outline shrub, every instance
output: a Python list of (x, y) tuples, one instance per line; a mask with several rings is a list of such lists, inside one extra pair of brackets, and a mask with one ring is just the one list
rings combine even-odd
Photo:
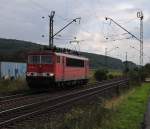
[(107, 79), (107, 75), (108, 71), (104, 69), (99, 69), (95, 72), (94, 76), (97, 81), (107, 80), (105, 79)]
[(113, 79), (115, 76), (113, 74), (109, 74), (108, 77), (109, 79)]
[(144, 70), (144, 68), (135, 68), (133, 69), (128, 72), (128, 76), (130, 79), (131, 83), (135, 84), (139, 84), (144, 81), (147, 76), (147, 72), (148, 71)]
[(24, 91), (29, 89), (27, 85), (25, 80), (21, 79), (16, 79), (18, 80), (0, 80), (0, 94), (4, 94), (7, 93), (5, 94), (10, 93)]

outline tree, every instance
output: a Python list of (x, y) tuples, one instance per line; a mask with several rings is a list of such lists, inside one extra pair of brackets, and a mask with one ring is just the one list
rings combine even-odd
[(100, 81), (108, 79), (107, 78), (108, 70), (104, 69), (99, 69), (95, 72), (94, 76), (97, 81)]

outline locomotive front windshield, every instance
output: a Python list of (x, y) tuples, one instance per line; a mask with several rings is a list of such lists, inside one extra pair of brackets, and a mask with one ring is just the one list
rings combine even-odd
[(28, 56), (28, 63), (31, 64), (51, 64), (52, 63), (52, 59), (50, 55), (32, 55)]

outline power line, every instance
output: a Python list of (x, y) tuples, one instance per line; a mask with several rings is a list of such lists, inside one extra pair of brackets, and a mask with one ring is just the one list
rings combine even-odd
[(46, 12), (50, 10), (49, 9), (44, 7), (38, 3), (33, 0), (30, 0), (30, 2), (31, 2), (37, 7), (42, 10), (44, 11), (42, 12)]
[(144, 18), (142, 11), (141, 12), (137, 12), (137, 16), (140, 20), (140, 39), (130, 32), (125, 28), (115, 21), (113, 19), (106, 17), (106, 20), (110, 20), (110, 22), (112, 22), (122, 29), (123, 30), (127, 32), (129, 34), (134, 38), (140, 42), (140, 64), (142, 67), (143, 63), (143, 16)]
[(133, 18), (131, 19), (130, 19), (126, 21), (125, 22), (123, 18), (123, 22), (124, 21), (123, 23), (120, 19), (120, 22), (123, 24), (128, 24), (136, 20), (137, 20), (137, 18)]
[(119, 41), (128, 39), (132, 39), (134, 37), (128, 37), (124, 38), (119, 38), (110, 40), (109, 41), (107, 37), (107, 41), (104, 42), (106, 42)]
[[(49, 10), (50, 9), (46, 8), (37, 2), (33, 1), (35, 0), (30, 0), (30, 2), (31, 2), (37, 7), (42, 10), (42, 11), (47, 13)], [(56, 14), (55, 16), (64, 21), (68, 22), (70, 19), (69, 18), (65, 18), (60, 15)]]

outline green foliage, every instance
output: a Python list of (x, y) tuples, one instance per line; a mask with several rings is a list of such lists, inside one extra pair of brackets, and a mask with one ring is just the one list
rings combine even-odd
[(150, 64), (149, 63), (147, 64), (143, 67), (143, 71), (144, 71), (146, 77), (150, 77)]
[(82, 108), (78, 108), (74, 109), (69, 113), (66, 115), (63, 123), (60, 127), (59, 129), (138, 129), (142, 126), (140, 125), (143, 120), (144, 116), (144, 112), (146, 111), (146, 105), (149, 97), (150, 89), (150, 84), (145, 84), (141, 87), (136, 87), (132, 92), (132, 94), (130, 94), (120, 102), (119, 106), (116, 107), (112, 109), (109, 109), (105, 108), (100, 104), (98, 102), (94, 104), (89, 106), (85, 106)]
[(145, 78), (150, 76), (150, 64), (146, 64), (145, 66), (139, 68), (137, 67), (133, 69), (132, 69), (126, 74), (129, 76), (131, 83), (136, 84), (140, 83), (146, 80), (145, 79)]
[(0, 94), (6, 94), (14, 92), (18, 92), (28, 90), (28, 87), (25, 80), (19, 79), (17, 80), (0, 80)]
[(107, 75), (108, 71), (105, 69), (99, 69), (95, 72), (94, 76), (97, 81), (107, 80), (105, 79), (107, 79)]
[(131, 84), (135, 85), (139, 85), (140, 83), (140, 73), (138, 68), (136, 68), (131, 70), (127, 73), (128, 75), (128, 76), (130, 79)]
[(94, 83), (96, 81), (94, 76), (95, 72), (95, 70), (91, 69), (90, 68), (89, 75), (89, 81), (87, 82), (92, 83)]
[[(143, 120), (144, 114), (145, 110), (146, 112), (146, 107), (149, 96), (150, 90), (150, 84), (145, 84), (141, 87), (137, 87), (137, 88), (128, 98), (124, 100), (116, 110), (111, 118), (109, 122), (110, 122), (109, 124), (111, 125), (111, 129), (139, 129), (141, 125), (140, 125)], [(102, 126), (106, 127), (102, 129), (107, 129), (107, 126), (110, 126), (106, 124), (105, 126), (105, 124)]]
[(120, 70), (109, 70), (109, 74), (112, 74), (114, 76), (122, 76), (123, 74), (124, 73)]
[(92, 129), (96, 128), (101, 127), (101, 126), (103, 123), (103, 119), (108, 119), (107, 113), (110, 113), (110, 110), (107, 109), (102, 106), (103, 105), (99, 103), (95, 103), (95, 104), (92, 105), (94, 106), (89, 105), (91, 106), (86, 106), (83, 108), (78, 108), (74, 109), (69, 113), (67, 113), (64, 119), (64, 121), (62, 125), (61, 125), (59, 129)]
[(116, 77), (112, 74), (108, 74), (108, 78), (110, 79), (114, 79), (112, 78)]
[(122, 76), (123, 76), (123, 72), (119, 70), (109, 70), (109, 73), (107, 75), (108, 79), (111, 79), (116, 78)]

